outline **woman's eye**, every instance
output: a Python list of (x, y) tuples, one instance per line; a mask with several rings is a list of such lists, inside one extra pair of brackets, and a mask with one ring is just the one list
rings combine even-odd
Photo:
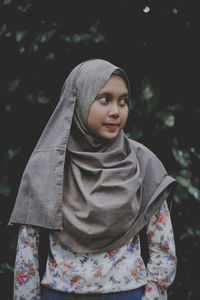
[(121, 99), (120, 101), (120, 105), (121, 104), (123, 105), (128, 104), (128, 99)]
[(106, 103), (110, 100), (106, 97), (102, 97), (98, 99), (102, 100), (101, 101), (101, 102)]

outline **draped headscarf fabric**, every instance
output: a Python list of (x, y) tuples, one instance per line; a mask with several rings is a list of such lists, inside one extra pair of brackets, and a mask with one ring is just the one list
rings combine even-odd
[(18, 223), (38, 226), (50, 229), (55, 238), (66, 248), (78, 253), (95, 253), (114, 250), (122, 246), (143, 228), (149, 221), (152, 215), (165, 199), (171, 200), (174, 194), (176, 186), (176, 180), (168, 175), (162, 163), (149, 149), (142, 144), (128, 138), (122, 129), (114, 140), (107, 140), (97, 136), (88, 127), (88, 117), (91, 106), (96, 96), (109, 79), (113, 73), (122, 76), (126, 83), (130, 94), (130, 86), (126, 74), (122, 69), (103, 59), (93, 59), (81, 63), (73, 69), (64, 84), (59, 102), (47, 124), (29, 160), (22, 177), (14, 209), (8, 224)]

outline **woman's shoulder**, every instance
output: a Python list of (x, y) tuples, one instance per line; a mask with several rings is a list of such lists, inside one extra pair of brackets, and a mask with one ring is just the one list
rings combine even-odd
[(135, 152), (137, 156), (142, 156), (147, 158), (150, 157), (148, 158), (153, 158), (158, 159), (158, 158), (155, 153), (146, 146), (143, 144), (139, 142), (129, 138), (128, 139)]
[(167, 172), (163, 163), (157, 156), (153, 151), (143, 144), (137, 141), (136, 141), (129, 138), (128, 137), (131, 147), (133, 147), (133, 151), (134, 151), (138, 162), (142, 170), (157, 170), (155, 171), (161, 170), (165, 173)]

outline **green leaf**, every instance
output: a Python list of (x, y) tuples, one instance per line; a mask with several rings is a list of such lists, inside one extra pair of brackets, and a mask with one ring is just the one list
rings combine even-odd
[(188, 191), (196, 200), (200, 200), (200, 190), (195, 187), (196, 186), (190, 185)]
[(8, 32), (8, 25), (7, 24), (3, 24), (0, 28), (0, 36), (7, 32)]
[(3, 5), (7, 5), (11, 3), (13, 1), (11, 0), (4, 0), (3, 3)]
[(36, 52), (38, 49), (39, 48), (38, 44), (34, 44), (32, 48), (32, 51)]
[(190, 150), (191, 152), (195, 158), (200, 159), (200, 154), (196, 151), (197, 150), (193, 147), (192, 146)]
[(44, 105), (49, 103), (50, 99), (49, 95), (48, 97), (45, 91), (40, 91), (38, 95), (38, 98), (37, 99), (39, 103)]
[(190, 169), (182, 168), (179, 172), (180, 175), (186, 178), (192, 178), (192, 173)]
[(39, 37), (35, 38), (42, 43), (44, 43), (50, 40), (53, 36), (55, 32), (55, 29), (52, 29), (54, 30), (44, 32), (37, 36)]
[(100, 23), (100, 20), (97, 20), (94, 24), (89, 27), (89, 30), (94, 33), (97, 33), (98, 31), (98, 29), (97, 28)]
[(174, 148), (172, 148), (172, 151), (175, 158), (180, 164), (181, 165), (184, 167), (188, 167), (190, 164), (191, 163), (188, 152), (186, 151)]
[(102, 34), (98, 34), (93, 38), (95, 39), (93, 39), (95, 43), (98, 43), (106, 41), (105, 40), (104, 36)]
[(60, 38), (67, 42), (71, 42), (71, 37), (69, 35), (61, 34), (60, 33)]
[(191, 182), (190, 178), (186, 178), (181, 176), (176, 176), (177, 181), (184, 187), (187, 188), (189, 188), (190, 184), (191, 186)]
[(191, 237), (195, 235), (194, 229), (190, 227), (188, 228), (187, 228), (185, 233), (184, 234), (180, 236), (180, 240), (185, 240), (183, 239), (187, 238)]
[(20, 146), (19, 148), (15, 149), (16, 150), (10, 149), (8, 149), (7, 156), (8, 159), (10, 160), (18, 154), (21, 150)]
[(156, 115), (159, 119), (160, 118), (166, 127), (173, 127), (175, 123), (175, 118), (173, 114), (171, 112), (167, 111), (159, 111), (161, 112), (157, 112)]
[(7, 197), (8, 196), (10, 195), (11, 191), (10, 187), (6, 184), (2, 183), (0, 185), (0, 194)]
[(36, 102), (35, 97), (32, 93), (28, 93), (28, 95), (27, 96), (29, 101), (33, 103), (35, 103)]
[(12, 93), (18, 86), (21, 80), (19, 77), (15, 79), (16, 80), (10, 81), (7, 85), (7, 89), (9, 93)]
[(89, 27), (89, 32), (83, 33), (75, 33), (70, 36), (67, 34), (63, 34), (63, 33), (59, 35), (60, 37), (60, 38), (69, 43), (76, 44), (82, 43), (88, 46), (89, 42), (99, 43), (104, 42), (106, 41), (104, 36), (102, 35), (104, 34), (99, 33), (98, 28), (97, 28), (100, 22), (101, 21), (98, 21)]
[(12, 271), (14, 271), (14, 267), (13, 267), (7, 263), (4, 263), (0, 265), (0, 274), (4, 273), (8, 271), (14, 272)]
[(194, 229), (190, 227), (186, 229), (185, 233), (181, 236), (180, 235), (180, 240), (184, 240), (186, 238), (190, 238), (196, 236), (198, 236), (199, 238), (200, 234), (200, 230), (198, 229)]
[(158, 98), (159, 92), (158, 87), (153, 87), (153, 85), (149, 77), (144, 77), (142, 84), (142, 89), (140, 98), (142, 98), (139, 101), (139, 105), (141, 108), (142, 116), (144, 117), (148, 117), (155, 109), (158, 103)]
[(25, 37), (27, 35), (28, 31), (22, 30), (20, 31), (16, 31), (16, 40), (17, 42), (21, 42)]
[(146, 84), (143, 89), (142, 92), (142, 96), (140, 97), (144, 100), (148, 101), (153, 97), (154, 93), (152, 88), (150, 84)]
[(18, 5), (18, 9), (19, 11), (24, 13), (31, 8), (32, 4), (32, 3), (29, 2), (29, 3), (22, 5)]
[(43, 44), (50, 40), (53, 36), (56, 30), (54, 28), (53, 30), (47, 31), (45, 31), (37, 35), (32, 42), (30, 47), (29, 48), (29, 52), (35, 52), (39, 49), (39, 45), (42, 44)]
[(52, 53), (50, 53), (44, 58), (47, 60), (51, 60), (55, 58), (55, 54), (51, 52)]
[(179, 149), (177, 140), (175, 139), (174, 139), (172, 147), (172, 151), (173, 155), (177, 162), (179, 162), (180, 165), (185, 168), (186, 168), (187, 166), (188, 168), (191, 163), (189, 152), (185, 150)]

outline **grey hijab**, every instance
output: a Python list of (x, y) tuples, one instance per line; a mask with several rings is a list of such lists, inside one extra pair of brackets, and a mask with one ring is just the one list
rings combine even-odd
[(128, 138), (122, 130), (116, 138), (110, 141), (101, 138), (92, 133), (88, 127), (87, 123), (89, 111), (95, 97), (114, 72), (120, 74), (125, 79), (130, 93), (129, 83), (125, 72), (116, 66), (102, 59), (92, 59), (82, 63), (73, 69), (64, 84), (59, 102), (47, 124), (32, 154), (24, 171), (18, 193), (15, 206), (10, 219), (9, 224), (17, 223), (34, 225), (50, 229), (55, 238), (67, 249), (80, 253), (95, 253), (114, 250), (122, 246), (146, 225), (155, 211), (166, 199), (171, 200), (174, 194), (176, 186), (176, 180), (168, 175), (160, 160), (148, 149), (143, 145)]

